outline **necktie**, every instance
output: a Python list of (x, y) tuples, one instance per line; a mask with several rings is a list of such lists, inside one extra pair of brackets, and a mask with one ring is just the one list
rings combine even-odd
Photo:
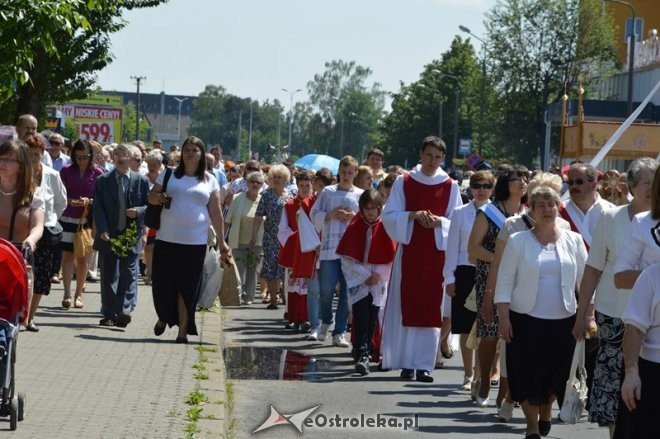
[(126, 212), (125, 214), (126, 206), (126, 197), (124, 183), (126, 176), (118, 174), (117, 182), (118, 190), (119, 207), (118, 224), (118, 230), (123, 231), (126, 226)]

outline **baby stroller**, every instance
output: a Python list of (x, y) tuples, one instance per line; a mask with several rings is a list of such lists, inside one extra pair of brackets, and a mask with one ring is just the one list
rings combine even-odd
[(24, 417), (25, 403), (25, 395), (15, 392), (15, 376), (16, 346), (20, 323), (24, 322), (27, 316), (29, 291), (32, 287), (32, 268), (25, 262), (30, 258), (29, 249), (22, 255), (13, 244), (0, 238), (0, 417), (10, 417), (10, 430), (16, 430), (18, 421), (22, 421)]

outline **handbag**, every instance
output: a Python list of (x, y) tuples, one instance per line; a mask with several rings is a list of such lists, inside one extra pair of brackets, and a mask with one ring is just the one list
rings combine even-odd
[(43, 234), (38, 244), (43, 246), (52, 247), (56, 245), (62, 241), (63, 235), (63, 229), (59, 222), (54, 226), (44, 226)]
[(567, 381), (563, 403), (560, 413), (561, 421), (568, 424), (576, 424), (582, 415), (586, 405), (588, 391), (586, 382), (585, 357), (585, 344), (584, 339), (576, 343), (576, 344), (569, 376)]
[(82, 216), (81, 215), (77, 230), (75, 233), (73, 242), (74, 252), (74, 257), (78, 258), (83, 257), (93, 252), (93, 247), (94, 239), (92, 235), (92, 228), (84, 228), (84, 221), (87, 215), (88, 205), (85, 205)]
[(475, 312), (477, 312), (476, 290), (476, 283), (475, 285), (468, 296), (467, 297), (464, 304), (464, 307), (470, 311)]
[(231, 259), (221, 261), (221, 266), (223, 273), (220, 291), (219, 293), (221, 306), (239, 306), (241, 302), (241, 298), (242, 286), (237, 266)]
[[(145, 212), (144, 221), (144, 225), (151, 229), (155, 230), (159, 230), (160, 226), (160, 217), (162, 212), (163, 206), (159, 204), (160, 205), (154, 205), (148, 202)], [(167, 168), (163, 181), (162, 192), (166, 192), (168, 182), (172, 172), (172, 168)]]
[(201, 285), (201, 291), (198, 300), (197, 306), (200, 308), (208, 309), (212, 307), (219, 292), (222, 284), (223, 272), (218, 261), (219, 257), (219, 252), (211, 247), (208, 252), (205, 259)]

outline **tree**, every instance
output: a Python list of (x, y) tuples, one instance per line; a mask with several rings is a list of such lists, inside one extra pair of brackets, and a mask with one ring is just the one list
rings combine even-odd
[[(467, 137), (471, 139), (473, 127), (481, 104), (480, 99), (481, 74), (474, 49), (469, 41), (456, 36), (452, 42), (450, 49), (442, 54), (440, 60), (435, 60), (424, 67), (419, 80), (408, 85), (401, 83), (399, 92), (393, 94), (392, 111), (384, 118), (383, 127), (384, 148), (388, 163), (413, 164), (418, 160), (418, 153), (421, 140), (428, 135), (441, 135), (448, 147), (453, 149), (455, 107), (457, 95), (456, 91), (460, 90), (457, 138)], [(488, 86), (486, 97), (492, 94)], [(439, 115), (442, 102), (442, 121)]]
[(310, 100), (309, 110), (314, 113), (304, 116), (313, 124), (306, 128), (313, 130), (304, 137), (317, 143), (313, 147), (335, 156), (350, 154), (360, 158), (362, 150), (373, 139), (377, 138), (379, 123), (383, 116), (385, 93), (378, 82), (366, 85), (372, 73), (370, 68), (357, 65), (355, 61), (334, 60), (325, 63), (325, 72), (314, 75), (314, 79), (308, 82), (307, 87)]
[(96, 72), (102, 69), (112, 61), (110, 50), (110, 35), (124, 27), (126, 23), (121, 17), (126, 10), (156, 6), (168, 0), (161, 0), (0, 0), (0, 22), (2, 26), (0, 38), (0, 92), (7, 98), (0, 107), (0, 117), (7, 119), (26, 113), (41, 115), (46, 105), (85, 97), (96, 80)]
[(531, 165), (543, 143), (543, 113), (546, 105), (559, 99), (566, 88), (570, 89), (582, 75), (589, 77), (590, 71), (616, 59), (612, 20), (603, 8), (600, 0), (500, 0), (488, 14), (486, 25), (489, 43), (489, 70), (498, 92), (499, 116), (497, 122), (498, 142), (503, 148), (503, 155), (510, 157), (521, 163)]

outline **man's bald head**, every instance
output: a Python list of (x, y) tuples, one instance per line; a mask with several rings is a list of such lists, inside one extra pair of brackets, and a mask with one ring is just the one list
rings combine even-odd
[(24, 114), (19, 117), (16, 124), (16, 128), (18, 135), (21, 140), (26, 140), (26, 138), (36, 133), (37, 132), (38, 122), (34, 116), (30, 114)]

